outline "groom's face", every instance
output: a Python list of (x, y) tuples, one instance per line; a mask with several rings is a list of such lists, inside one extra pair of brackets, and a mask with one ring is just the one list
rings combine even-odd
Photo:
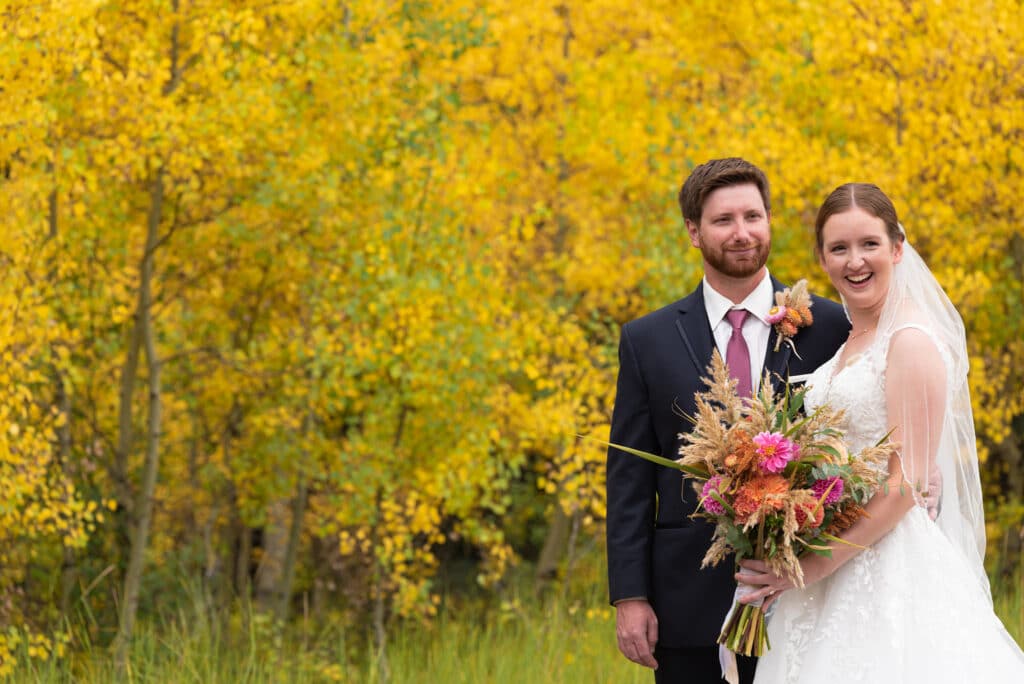
[(685, 221), (692, 244), (702, 251), (706, 269), (731, 278), (745, 278), (757, 274), (765, 264), (769, 254), (771, 241), (770, 228), (770, 214), (766, 209), (760, 193), (754, 183), (717, 188), (705, 200), (699, 225), (691, 221)]

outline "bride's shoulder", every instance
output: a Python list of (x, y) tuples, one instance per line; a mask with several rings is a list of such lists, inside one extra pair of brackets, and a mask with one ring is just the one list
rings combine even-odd
[(933, 332), (925, 326), (912, 323), (907, 323), (893, 332), (887, 341), (885, 355), (887, 375), (891, 378), (894, 370), (898, 370), (901, 377), (908, 380), (925, 375), (944, 374), (947, 364), (939, 344)]
[(918, 352), (927, 352), (933, 349), (938, 353), (941, 348), (938, 333), (930, 324), (928, 319), (918, 308), (914, 303), (907, 301), (901, 306), (887, 324), (883, 322), (882, 328), (887, 330), (882, 333), (882, 340), (890, 357), (894, 353), (904, 354)]
[(938, 353), (938, 343), (934, 333), (925, 326), (909, 323), (895, 330), (886, 340), (889, 357), (896, 353), (902, 354), (927, 351), (932, 348)]

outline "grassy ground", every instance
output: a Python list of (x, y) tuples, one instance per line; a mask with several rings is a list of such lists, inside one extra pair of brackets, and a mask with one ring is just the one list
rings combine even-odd
[[(501, 604), (485, 610), (480, 603), (450, 604), (431, 626), (411, 625), (397, 629), (386, 647), (389, 681), (395, 684), (581, 682), (626, 684), (651, 682), (650, 672), (628, 662), (617, 653), (614, 640), (614, 613), (604, 602), (604, 589), (597, 567), (581, 568), (570, 588), (540, 602), (528, 591), (509, 593)], [(294, 682), (299, 684), (329, 682), (383, 684), (377, 659), (352, 643), (350, 634), (334, 623), (316, 627), (300, 619), (285, 629), (260, 616), (243, 621), (239, 611), (228, 616), (214, 616), (198, 598), (192, 606), (157, 623), (143, 623), (130, 655), (130, 666), (124, 674), (117, 673), (106, 649), (83, 647), (72, 658), (39, 662), (22, 653), (12, 682), (80, 682), (84, 683), (137, 682), (225, 684)], [(992, 584), (996, 610), (1017, 642), (1024, 644), (1024, 578), (1020, 574)]]

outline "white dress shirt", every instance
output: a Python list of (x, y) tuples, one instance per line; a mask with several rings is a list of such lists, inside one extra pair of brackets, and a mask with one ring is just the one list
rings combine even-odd
[(751, 293), (741, 302), (736, 304), (710, 286), (705, 276), (702, 289), (705, 307), (717, 348), (724, 361), (728, 342), (732, 334), (732, 326), (725, 317), (728, 311), (734, 309), (747, 309), (750, 313), (742, 326), (742, 333), (748, 348), (751, 362), (751, 377), (753, 392), (757, 393), (762, 374), (767, 351), (771, 327), (767, 320), (768, 311), (775, 305), (772, 283), (766, 269), (764, 277)]

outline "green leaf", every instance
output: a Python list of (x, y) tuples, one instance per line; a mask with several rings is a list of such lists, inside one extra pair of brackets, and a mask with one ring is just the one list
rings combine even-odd
[(812, 553), (827, 558), (832, 558), (832, 549), (829, 547), (822, 547), (807, 545), (806, 549)]
[(602, 444), (639, 457), (659, 465), (681, 471), (693, 477), (706, 480), (710, 478), (710, 474), (707, 470), (692, 466), (684, 465), (676, 461), (665, 458), (661, 456), (640, 450), (598, 439), (584, 435), (576, 435), (581, 438), (597, 442)]
[(819, 451), (826, 453), (832, 456), (837, 459), (841, 459), (842, 455), (838, 450), (831, 446), (827, 445), (821, 445), (817, 447)]
[[(720, 495), (718, 491), (712, 491), (708, 494), (724, 507), (729, 516), (734, 519), (736, 518), (736, 512)], [(703, 500), (701, 503), (703, 504)]]
[(888, 442), (896, 427), (893, 427), (881, 438), (876, 442), (875, 447), (880, 446)]
[(804, 396), (806, 392), (802, 387), (801, 390), (794, 393), (790, 401), (787, 405), (787, 409), (791, 419), (798, 415), (804, 404)]
[(734, 550), (735, 549), (737, 556), (744, 557), (750, 557), (753, 553), (753, 546), (748, 538), (739, 527), (727, 522), (723, 522), (723, 526), (726, 530), (726, 539)]

